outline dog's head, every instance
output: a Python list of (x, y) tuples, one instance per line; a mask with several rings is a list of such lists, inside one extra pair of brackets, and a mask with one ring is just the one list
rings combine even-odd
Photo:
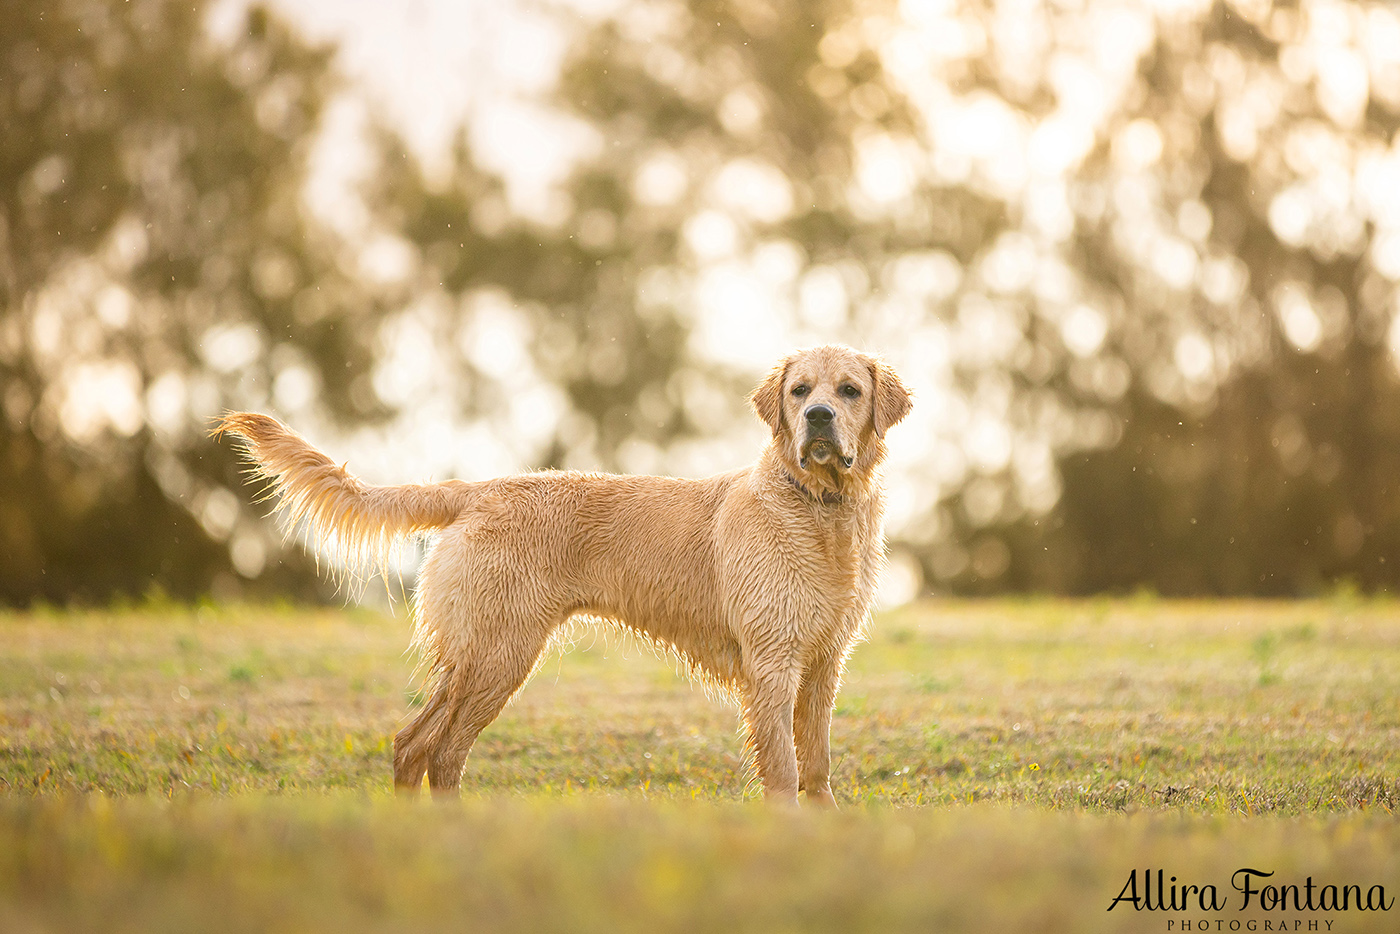
[(750, 397), (755, 410), (772, 429), (777, 452), (794, 479), (815, 492), (840, 494), (857, 481), (862, 484), (884, 455), (884, 433), (906, 415), (911, 405), (910, 395), (890, 366), (871, 356), (841, 346), (829, 345), (794, 353), (777, 365)]

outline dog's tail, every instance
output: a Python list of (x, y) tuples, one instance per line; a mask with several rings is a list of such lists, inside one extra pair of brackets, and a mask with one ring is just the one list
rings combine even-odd
[(239, 437), (246, 456), (256, 464), (256, 473), (270, 481), (265, 498), (276, 498), (291, 527), (306, 519), (313, 537), (353, 569), (382, 570), (394, 547), (406, 536), (450, 525), (472, 501), (475, 485), (457, 480), (433, 484), (370, 487), (336, 464), (298, 434), (270, 416), (254, 413), (226, 412), (211, 433), (216, 437), (229, 432)]

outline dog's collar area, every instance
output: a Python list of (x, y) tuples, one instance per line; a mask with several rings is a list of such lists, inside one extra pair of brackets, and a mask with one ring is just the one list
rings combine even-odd
[(839, 505), (842, 501), (842, 495), (833, 492), (824, 491), (819, 495), (811, 491), (804, 486), (794, 477), (790, 473), (784, 472), (784, 476), (793, 487), (806, 498), (825, 505)]

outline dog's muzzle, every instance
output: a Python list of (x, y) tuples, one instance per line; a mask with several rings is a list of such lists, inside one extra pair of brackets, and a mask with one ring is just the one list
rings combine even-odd
[(814, 404), (803, 413), (806, 424), (805, 439), (801, 448), (799, 462), (802, 469), (807, 469), (810, 461), (822, 465), (835, 462), (838, 468), (843, 467), (848, 469), (854, 464), (854, 458), (843, 451), (837, 440), (834, 425), (834, 412), (830, 407), (823, 404)]

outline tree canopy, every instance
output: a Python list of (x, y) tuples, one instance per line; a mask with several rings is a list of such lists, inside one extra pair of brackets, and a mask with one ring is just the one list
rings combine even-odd
[(793, 344), (835, 339), (883, 351), (917, 389), (917, 405), (892, 452), (890, 528), (897, 565), (921, 587), (960, 591), (1306, 593), (1347, 579), (1370, 590), (1394, 585), (1400, 416), (1394, 323), (1400, 266), (1400, 15), (1386, 3), (1269, 0), (904, 3), (684, 0), (624, 4), (607, 16), (555, 10), (571, 44), (557, 87), (536, 105), (569, 129), (555, 138), (571, 170), (541, 201), (527, 205), (480, 149), (490, 123), (463, 132), (446, 174), (426, 173), (384, 121), (371, 124), (377, 163), (361, 195), (397, 274), (367, 276), (358, 246), (319, 225), (302, 203), (309, 157), (336, 82), (330, 49), (311, 47), (261, 9), (228, 41), (209, 38), (199, 4), (70, 0), (46, 6), (0, 1), (0, 362), (4, 369), (0, 473), (0, 600), (96, 598), (158, 586), (183, 595), (251, 587), (315, 593), (308, 570), (249, 509), (230, 455), (203, 440), (204, 421), (225, 406), (262, 407), (348, 427), (433, 411), (455, 426), (451, 466), (488, 471), (487, 439), (522, 464), (703, 473), (761, 438), (742, 401), (760, 366)]
[[(318, 384), (324, 404), (348, 418), (374, 414), (373, 396), (354, 390), (373, 353), (356, 327), (377, 312), (298, 209), (305, 157), (331, 79), (328, 50), (310, 48), (266, 13), (254, 9), (233, 45), (219, 48), (208, 41), (198, 5), (148, 0), (129, 3), (83, 0), (44, 4), (7, 0), (0, 7), (0, 357), (5, 428), (0, 436), (0, 600), (98, 599), (159, 589), (188, 597), (262, 572), (277, 536), (253, 519), (230, 488), (233, 461), (203, 440), (208, 418), (233, 401), (256, 401), (281, 379)], [(306, 588), (305, 562), (294, 561), (288, 572), (269, 575), (274, 586)]]

